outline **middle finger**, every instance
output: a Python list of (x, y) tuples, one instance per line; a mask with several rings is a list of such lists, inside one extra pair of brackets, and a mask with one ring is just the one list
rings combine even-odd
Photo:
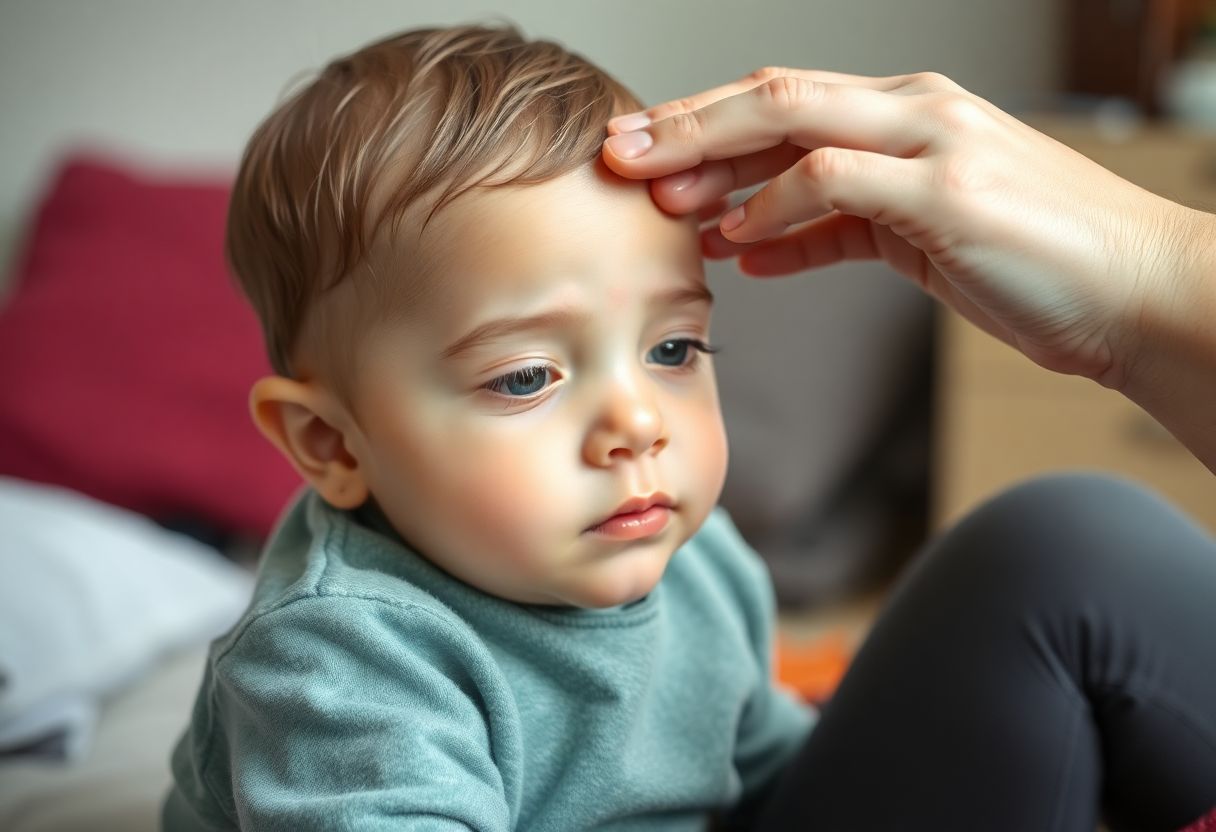
[(673, 214), (691, 213), (728, 195), (734, 191), (767, 181), (788, 169), (807, 153), (807, 149), (784, 142), (777, 147), (735, 158), (704, 162), (693, 169), (655, 180), (651, 185), (652, 197), (660, 207)]

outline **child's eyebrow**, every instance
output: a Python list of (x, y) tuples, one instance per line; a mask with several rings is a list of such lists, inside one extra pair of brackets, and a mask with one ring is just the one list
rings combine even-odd
[[(520, 332), (541, 330), (583, 324), (590, 318), (588, 311), (567, 307), (562, 307), (527, 316), (498, 318), (479, 325), (452, 343), (440, 353), (440, 360), (446, 360), (465, 353), (484, 342)], [(696, 283), (657, 292), (648, 299), (650, 303), (669, 307), (700, 303), (712, 305), (714, 296), (704, 284)]]

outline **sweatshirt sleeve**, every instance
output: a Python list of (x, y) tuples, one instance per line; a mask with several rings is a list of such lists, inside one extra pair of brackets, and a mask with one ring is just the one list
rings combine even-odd
[(774, 677), (773, 662), (772, 619), (758, 635), (754, 646), (765, 680), (756, 690), (744, 710), (740, 723), (735, 757), (743, 788), (743, 800), (747, 801), (768, 787), (803, 745), (818, 713), (778, 684)]
[(775, 595), (767, 568), (760, 557), (741, 536), (724, 510), (718, 509), (712, 518), (717, 543), (733, 554), (731, 558), (734, 585), (745, 617), (749, 638), (761, 680), (746, 705), (740, 719), (735, 752), (735, 764), (743, 786), (742, 802), (746, 804), (764, 792), (773, 782), (804, 743), (818, 713), (776, 682), (774, 665)]
[[(218, 656), (201, 695), (211, 699), (209, 711), (219, 717), (214, 731), (196, 717), (187, 741), (196, 747), (175, 757), (176, 788), (165, 815), (190, 813), (190, 778), (241, 828), (264, 830), (474, 830), (496, 832), (512, 828), (511, 798), (518, 784), (518, 720), (484, 648), (432, 610), (355, 597), (307, 597), (253, 619), (228, 650)], [(209, 827), (202, 817), (182, 828)], [(203, 761), (192, 773), (189, 759)]]

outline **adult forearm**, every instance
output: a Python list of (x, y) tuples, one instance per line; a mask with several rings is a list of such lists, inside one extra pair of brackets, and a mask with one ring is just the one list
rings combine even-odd
[(1146, 292), (1136, 320), (1129, 322), (1128, 352), (1122, 379), (1112, 385), (1136, 402), (1176, 436), (1210, 470), (1216, 473), (1216, 215), (1177, 206), (1162, 231), (1170, 257), (1162, 260), (1158, 274), (1146, 278)]

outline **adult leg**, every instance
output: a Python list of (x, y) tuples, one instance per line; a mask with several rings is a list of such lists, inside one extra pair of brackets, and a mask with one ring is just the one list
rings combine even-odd
[(761, 816), (758, 830), (1025, 830), (1093, 832), (1101, 806), (1112, 830), (1178, 830), (1216, 805), (1216, 541), (1160, 498), (1122, 481), (1087, 475), (1065, 475), (1034, 481), (994, 498), (929, 547), (904, 578), (799, 756), (792, 763)]

